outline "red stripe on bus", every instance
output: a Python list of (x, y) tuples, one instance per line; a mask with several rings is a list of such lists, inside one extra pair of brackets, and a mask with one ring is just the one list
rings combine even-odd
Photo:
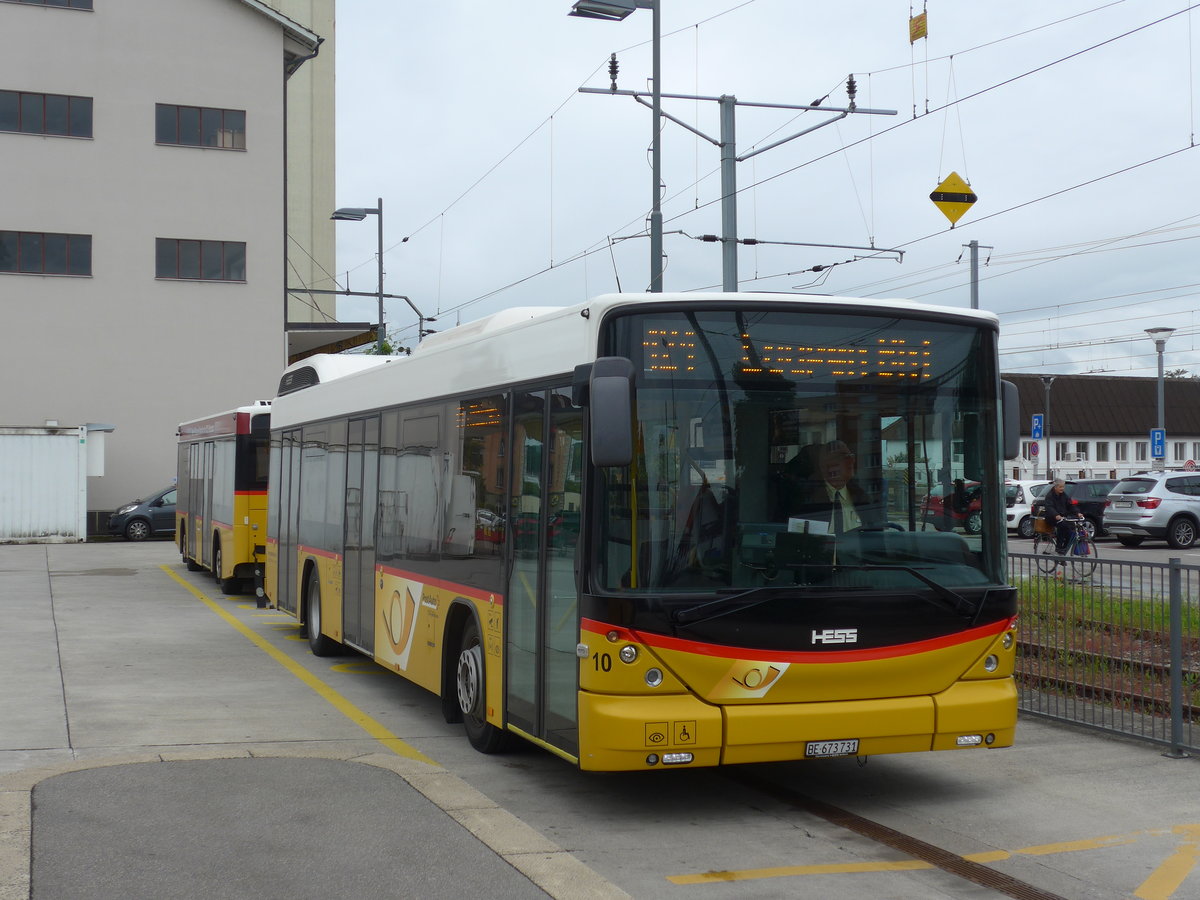
[(265, 490), (235, 490), (234, 492), (235, 496), (265, 496), (268, 492)]
[(865, 649), (815, 651), (774, 651), (732, 647), (631, 630), (589, 619), (582, 619), (580, 629), (601, 636), (613, 631), (617, 632), (619, 640), (640, 642), (652, 647), (734, 660), (750, 658), (764, 662), (803, 663), (836, 663), (878, 660), (918, 654), (972, 642), (1000, 634), (1010, 626), (1007, 619), (948, 635), (910, 643)]
[(378, 564), (374, 567), (376, 571), (418, 582), (424, 585), (461, 594), (465, 597), (486, 602), (494, 602), (499, 605), (503, 605), (504, 600), (502, 594), (430, 577), (425, 575)]

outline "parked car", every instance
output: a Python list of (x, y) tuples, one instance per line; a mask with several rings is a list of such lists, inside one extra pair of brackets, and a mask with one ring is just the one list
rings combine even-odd
[[(1112, 487), (1116, 484), (1116, 479), (1081, 478), (1079, 479), (1064, 479), (1066, 492), (1075, 511), (1087, 520), (1085, 526), (1089, 539), (1099, 534), (1108, 534), (1104, 529), (1104, 501)], [(1039, 518), (1043, 515), (1037, 511), (1038, 500), (1043, 498), (1054, 482), (1044, 481), (1030, 489), (1033, 496), (1033, 518)]]
[(922, 519), (939, 530), (946, 531), (961, 528), (969, 534), (979, 534), (982, 530), (982, 515), (981, 484), (973, 481), (964, 484), (960, 495), (956, 497), (952, 491), (950, 503), (944, 503), (942, 486), (934, 486), (921, 502)]
[(1066, 492), (1075, 502), (1080, 512), (1092, 526), (1093, 536), (1104, 536), (1108, 534), (1103, 524), (1103, 518), (1109, 494), (1118, 483), (1118, 479), (1102, 479), (1094, 478), (1069, 480), (1066, 485)]
[(1045, 486), (1050, 484), (1043, 480), (1006, 480), (1005, 488), (1006, 519), (1008, 530), (1017, 532), (1020, 537), (1031, 538), (1034, 533), (1032, 506), (1036, 496), (1033, 489), (1039, 486)]
[(1104, 527), (1124, 546), (1139, 546), (1146, 538), (1163, 539), (1174, 549), (1187, 549), (1195, 544), (1200, 533), (1200, 473), (1148, 472), (1128, 477), (1119, 481), (1108, 496), (1103, 518)]
[(144, 499), (135, 500), (121, 506), (108, 519), (108, 529), (109, 534), (122, 536), (131, 541), (141, 541), (153, 536), (174, 534), (176, 526), (175, 518), (177, 493), (175, 486), (169, 486)]

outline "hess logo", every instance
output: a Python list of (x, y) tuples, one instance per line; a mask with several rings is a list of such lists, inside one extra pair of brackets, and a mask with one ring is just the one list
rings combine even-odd
[(812, 635), (812, 644), (843, 644), (858, 643), (858, 630), (854, 628), (844, 628), (842, 629), (826, 629), (821, 631), (813, 630)]

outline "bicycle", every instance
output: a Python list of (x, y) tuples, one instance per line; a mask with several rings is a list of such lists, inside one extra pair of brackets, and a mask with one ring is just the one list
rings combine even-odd
[(1090, 533), (1085, 518), (1081, 516), (1066, 519), (1072, 526), (1070, 539), (1064, 551), (1060, 554), (1055, 548), (1055, 535), (1051, 526), (1048, 533), (1039, 529), (1034, 537), (1034, 553), (1037, 557), (1038, 568), (1043, 574), (1052, 575), (1061, 567), (1071, 575), (1071, 580), (1081, 581), (1091, 576), (1097, 567), (1098, 553), (1096, 545)]

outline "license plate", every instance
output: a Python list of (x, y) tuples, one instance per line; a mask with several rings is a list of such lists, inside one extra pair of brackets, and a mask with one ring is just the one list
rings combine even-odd
[(858, 738), (848, 740), (835, 740), (806, 742), (805, 758), (833, 757), (854, 755), (858, 752), (859, 742)]
[(1132, 501), (1114, 501), (1114, 507), (1121, 508), (1132, 508), (1133, 504)]

